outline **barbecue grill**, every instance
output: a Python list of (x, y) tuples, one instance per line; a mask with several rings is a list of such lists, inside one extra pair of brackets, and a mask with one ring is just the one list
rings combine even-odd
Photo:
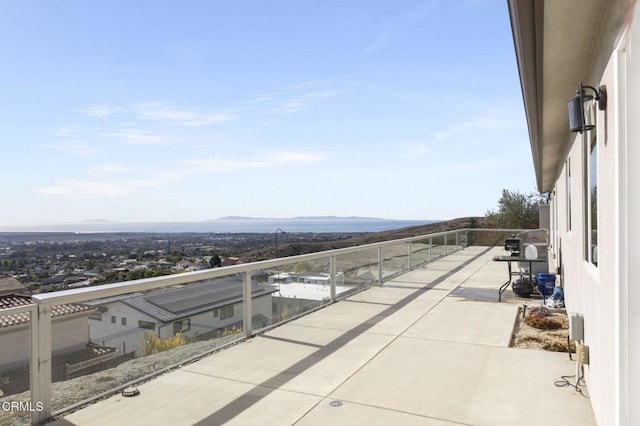
[(505, 251), (510, 251), (512, 256), (520, 256), (521, 250), (521, 242), (520, 238), (515, 238), (515, 235), (514, 237), (505, 239), (504, 246)]

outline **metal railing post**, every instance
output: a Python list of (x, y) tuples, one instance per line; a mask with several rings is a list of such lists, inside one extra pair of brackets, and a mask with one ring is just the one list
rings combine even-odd
[(252, 299), (251, 276), (251, 271), (246, 271), (243, 275), (243, 327), (247, 338), (251, 337), (252, 333)]
[[(180, 274), (107, 284), (99, 286), (65, 290), (57, 292), (32, 295), (33, 305), (12, 311), (30, 312), (30, 337), (31, 343), (29, 364), (30, 372), (30, 398), (36, 409), (31, 412), (31, 420), (33, 424), (42, 424), (53, 415), (52, 394), (52, 346), (53, 336), (52, 311), (53, 307), (65, 304), (78, 303), (136, 292), (142, 292), (205, 280), (242, 275), (243, 315), (243, 327), (248, 338), (252, 335), (252, 271), (267, 270), (274, 267), (278, 270), (283, 265), (308, 260), (321, 260), (326, 263), (326, 258), (330, 256), (331, 282), (331, 298), (333, 303), (337, 298), (337, 287), (339, 283), (345, 284), (345, 273), (340, 271), (341, 281), (337, 283), (337, 257), (357, 253), (367, 260), (361, 267), (366, 268), (375, 275), (374, 262), (371, 258), (373, 250), (377, 249), (378, 265), (377, 264), (378, 282), (382, 286), (384, 266), (384, 247), (390, 247), (390, 265), (395, 268), (395, 256), (397, 244), (409, 243), (409, 269), (413, 263), (413, 249), (412, 242), (420, 242), (420, 247), (416, 253), (416, 262), (421, 265), (422, 245), (428, 239), (428, 263), (438, 258), (440, 250), (434, 255), (434, 237), (438, 243), (444, 235), (445, 249), (446, 253), (447, 235), (456, 231), (456, 243), (460, 245), (460, 233), (464, 231), (462, 247), (470, 247), (478, 237), (475, 232), (507, 233), (520, 232), (520, 229), (504, 229), (467, 228), (460, 230), (453, 230), (446, 233), (436, 233), (388, 241), (295, 256), (288, 259), (275, 259), (257, 262), (251, 265), (237, 265)], [(342, 265), (350, 275), (353, 270), (350, 266)], [(375, 278), (371, 282), (367, 278), (367, 284), (375, 284)]]
[(444, 237), (444, 250), (443, 255), (446, 256), (447, 256), (447, 246), (448, 234), (445, 234)]
[(336, 256), (334, 255), (330, 257), (330, 274), (331, 278), (330, 283), (330, 297), (331, 303), (335, 303), (336, 301)]
[(383, 279), (382, 281), (383, 261), (383, 247), (379, 245), (378, 250), (378, 284), (382, 286)]
[(42, 410), (35, 409), (31, 413), (31, 421), (33, 425), (41, 424), (51, 417), (52, 413), (51, 388), (52, 375), (51, 374), (51, 342), (52, 338), (51, 317), (51, 307), (37, 304), (31, 314), (31, 357), (30, 364), (31, 374), (30, 378), (31, 392), (31, 403), (35, 406), (41, 406)]

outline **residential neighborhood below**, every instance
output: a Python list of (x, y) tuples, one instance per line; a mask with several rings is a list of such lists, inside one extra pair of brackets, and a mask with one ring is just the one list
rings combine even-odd
[(279, 236), (282, 253), (275, 253), (276, 241), (273, 233), (164, 233), (117, 233), (95, 234), (57, 233), (0, 233), (0, 277), (13, 277), (24, 284), (28, 293), (35, 293), (144, 278), (235, 264), (239, 262), (255, 261), (285, 255), (286, 246), (294, 242), (313, 243), (344, 240), (363, 233), (292, 233)]
[[(241, 263), (248, 260), (261, 260), (271, 253), (269, 249), (275, 242), (273, 234), (85, 234), (60, 233), (0, 233), (0, 310), (29, 305), (33, 294), (188, 272)], [(217, 280), (208, 280), (193, 284), (93, 301), (87, 303), (56, 306), (52, 312), (53, 357), (52, 372), (54, 380), (63, 380), (113, 367), (128, 360), (153, 353), (153, 339), (162, 342), (177, 338), (180, 343), (200, 341), (239, 332), (242, 328), (242, 279), (238, 276)], [(321, 273), (279, 273), (274, 279), (272, 271), (266, 271), (260, 276), (252, 277), (253, 325), (263, 327), (286, 316), (313, 308), (327, 300), (327, 277)], [(20, 392), (29, 388), (29, 313), (0, 316), (0, 343), (4, 349), (0, 355), (0, 396)], [(307, 234), (280, 235), (281, 241), (334, 241), (348, 238), (354, 234)], [(291, 284), (286, 295), (280, 296), (281, 284)], [(340, 287), (337, 292), (346, 292), (348, 288)], [(244, 254), (242, 259), (235, 254)]]
[[(0, 233), (0, 342), (4, 349), (0, 355), (0, 395), (10, 395), (29, 390), (30, 316), (28, 312), (1, 314), (3, 310), (28, 306), (35, 294), (176, 274), (350, 246), (465, 226), (476, 223), (472, 217), (418, 227), (398, 229), (380, 233), (278, 233), (278, 240), (275, 234), (143, 233), (96, 234), (54, 233)], [(158, 289), (93, 300), (80, 304), (72, 303), (55, 306), (51, 312), (52, 358), (52, 377), (54, 381), (65, 380), (115, 367), (132, 359), (146, 356), (178, 345), (220, 339), (243, 331), (243, 276), (233, 274), (222, 278), (201, 280)], [(251, 275), (252, 328), (261, 329), (329, 303), (331, 283), (328, 260), (296, 262), (285, 268), (256, 269)], [(366, 254), (363, 258), (344, 259), (336, 275), (335, 292), (337, 297), (344, 297), (378, 281), (380, 272)]]

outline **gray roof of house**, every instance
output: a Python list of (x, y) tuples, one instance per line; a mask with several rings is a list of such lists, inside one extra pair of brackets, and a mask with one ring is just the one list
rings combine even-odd
[[(171, 322), (238, 302), (242, 300), (242, 277), (229, 277), (187, 285), (183, 287), (157, 291), (145, 294), (133, 294), (113, 297), (90, 302), (93, 305), (104, 305), (115, 301), (119, 301), (162, 322)], [(278, 290), (252, 282), (252, 297), (257, 297), (272, 293)]]

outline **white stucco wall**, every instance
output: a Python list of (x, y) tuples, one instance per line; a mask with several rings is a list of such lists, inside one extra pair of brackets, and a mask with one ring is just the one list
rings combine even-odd
[[(89, 342), (88, 313), (84, 312), (82, 313), (52, 319), (52, 351), (53, 355), (70, 352), (84, 348)], [(0, 331), (0, 370), (11, 368), (29, 361), (30, 353), (30, 333), (29, 324), (16, 327), (11, 327)]]
[(640, 159), (640, 4), (636, 4), (633, 24), (622, 41), (616, 74), (621, 86), (619, 102), (621, 113), (618, 122), (618, 135), (620, 139), (619, 156), (618, 206), (619, 210), (617, 215), (619, 238), (617, 250), (619, 263), (616, 307), (618, 312), (616, 330), (616, 377), (621, 378), (614, 392), (620, 396), (621, 415), (618, 422), (631, 425), (640, 423), (640, 373), (640, 368), (637, 361), (640, 350), (640, 290), (636, 280), (637, 271), (635, 267), (640, 260), (640, 171), (638, 166)]
[(29, 360), (30, 338), (29, 326), (27, 325), (0, 331), (0, 344), (2, 345), (2, 349), (0, 352), (0, 371), (15, 366), (16, 364), (23, 363)]
[[(135, 350), (139, 356), (141, 353), (141, 346), (145, 331), (153, 331), (157, 333), (159, 325), (155, 319), (140, 312), (121, 302), (115, 302), (108, 305), (108, 310), (102, 314), (102, 320), (89, 319), (90, 337), (92, 342), (98, 344), (116, 348), (118, 354), (127, 353)], [(153, 322), (157, 325), (154, 331), (138, 327), (138, 320)], [(113, 315), (117, 318), (115, 324), (110, 322)], [(127, 318), (127, 325), (122, 325), (122, 318)]]
[[(118, 353), (136, 351), (136, 356), (142, 356), (142, 343), (145, 331), (152, 331), (162, 339), (173, 335), (173, 322), (164, 324), (156, 319), (133, 308), (119, 301), (105, 305), (109, 309), (102, 314), (102, 321), (89, 319), (91, 342), (117, 348)], [(242, 303), (235, 303), (233, 312), (233, 316), (222, 320), (218, 317), (214, 317), (213, 310), (190, 316), (191, 325), (189, 330), (183, 332), (183, 336), (192, 337), (231, 325), (243, 319), (243, 308)], [(252, 315), (261, 314), (271, 319), (271, 295), (254, 298), (252, 304), (253, 310)], [(140, 320), (155, 323), (155, 330), (151, 330), (137, 327)], [(127, 325), (122, 325), (122, 317), (127, 318)], [(116, 323), (111, 322), (111, 316), (116, 316)]]
[[(585, 196), (583, 186), (585, 182), (584, 158), (585, 152), (582, 135), (576, 133), (568, 154), (571, 166), (571, 230), (568, 218), (567, 162), (558, 178), (552, 203), (551, 227), (552, 231), (552, 260), (558, 267), (562, 258), (563, 273), (567, 311), (581, 313), (584, 317), (585, 343), (590, 349), (590, 364), (584, 368), (592, 404), (599, 424), (640, 424), (639, 406), (630, 398), (638, 396), (637, 381), (629, 379), (634, 372), (638, 377), (638, 369), (630, 359), (630, 348), (638, 348), (638, 307), (640, 303), (640, 291), (627, 281), (629, 266), (640, 259), (636, 243), (640, 240), (636, 218), (640, 218), (637, 200), (640, 194), (640, 179), (637, 168), (631, 165), (640, 163), (640, 122), (640, 52), (634, 52), (626, 46), (614, 52), (600, 80), (584, 82), (592, 86), (607, 85), (608, 104), (606, 112), (598, 112), (597, 123), (598, 155), (598, 245), (599, 259), (597, 267), (585, 260)], [(636, 21), (628, 31), (628, 43), (640, 48), (640, 26)]]

